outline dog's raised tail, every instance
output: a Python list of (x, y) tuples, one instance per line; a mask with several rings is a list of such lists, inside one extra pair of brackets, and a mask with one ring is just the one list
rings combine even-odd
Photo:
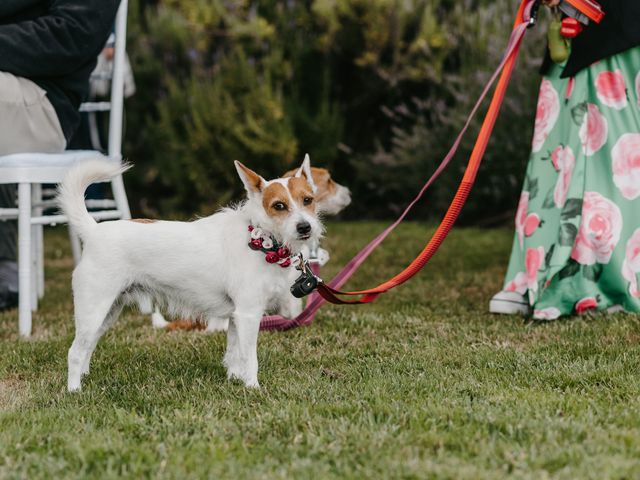
[(124, 172), (130, 168), (131, 164), (121, 164), (117, 162), (97, 159), (82, 162), (71, 168), (58, 188), (57, 203), (68, 219), (69, 223), (82, 238), (97, 223), (88, 212), (85, 203), (85, 192), (88, 186), (94, 183), (106, 181)]

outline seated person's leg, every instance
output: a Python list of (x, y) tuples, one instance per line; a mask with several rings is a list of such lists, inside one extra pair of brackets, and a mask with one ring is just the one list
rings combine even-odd
[[(66, 142), (54, 109), (43, 90), (31, 81), (0, 71), (0, 156), (15, 153), (35, 152), (56, 153), (64, 151)], [(17, 302), (17, 268), (16, 264), (17, 248), (17, 231), (16, 222), (0, 222), (0, 309), (12, 306)], [(0, 184), (0, 208), (15, 208), (16, 190), (14, 185)]]

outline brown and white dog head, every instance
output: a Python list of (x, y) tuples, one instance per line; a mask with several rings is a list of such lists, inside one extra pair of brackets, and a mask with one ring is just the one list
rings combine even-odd
[[(329, 171), (325, 168), (311, 167), (310, 170), (316, 189), (315, 195), (316, 207), (319, 213), (325, 215), (336, 215), (351, 203), (351, 194), (348, 188), (339, 184), (333, 180)], [(287, 172), (283, 176), (284, 178), (295, 176), (298, 170), (292, 170)], [(307, 160), (308, 154), (305, 158)]]
[(293, 252), (298, 252), (308, 241), (312, 244), (317, 243), (323, 232), (323, 228), (317, 216), (317, 206), (315, 196), (316, 187), (312, 176), (309, 157), (307, 155), (304, 161), (292, 176), (268, 181), (239, 162), (235, 162), (236, 168), (247, 192), (247, 208), (251, 216), (251, 221), (273, 234), (280, 241), (291, 248)]

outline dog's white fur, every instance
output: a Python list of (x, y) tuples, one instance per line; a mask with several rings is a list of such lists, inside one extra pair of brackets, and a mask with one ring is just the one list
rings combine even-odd
[[(70, 223), (79, 234), (84, 246), (81, 260), (73, 273), (72, 281), (74, 298), (76, 334), (68, 354), (68, 389), (72, 391), (81, 389), (81, 376), (89, 372), (90, 359), (99, 339), (117, 318), (124, 304), (136, 301), (138, 294), (149, 295), (172, 315), (195, 318), (230, 318), (224, 362), (229, 378), (239, 378), (248, 387), (258, 387), (257, 336), (262, 315), (271, 308), (299, 310), (299, 304), (293, 296), (288, 305), (279, 305), (298, 273), (292, 268), (285, 269), (265, 262), (264, 255), (249, 249), (247, 226), (251, 223), (269, 231), (294, 252), (298, 252), (310, 242), (316, 242), (322, 234), (322, 226), (313, 209), (303, 207), (288, 190), (288, 179), (265, 180), (236, 161), (236, 167), (247, 191), (247, 201), (234, 208), (227, 208), (213, 215), (191, 222), (160, 221), (151, 223), (139, 223), (125, 220), (96, 223), (86, 210), (83, 194), (89, 184), (108, 179), (128, 169), (105, 161), (90, 161), (73, 168), (61, 185), (58, 200)], [(262, 191), (276, 181), (287, 188), (289, 209), (285, 217), (270, 216), (262, 205)], [(306, 158), (297, 175), (305, 177), (309, 186), (313, 186), (309, 162)], [(303, 221), (312, 225), (309, 239), (301, 239), (296, 227)], [(300, 312), (288, 311), (293, 316)]]
[[(351, 193), (348, 188), (335, 182), (327, 169), (312, 167), (311, 174), (315, 185), (317, 189), (316, 202), (317, 213), (323, 217), (337, 215), (351, 203)], [(170, 323), (164, 317), (157, 306), (152, 305), (151, 298), (140, 298), (139, 307), (142, 313), (151, 314), (152, 327), (160, 329), (168, 327)], [(229, 318), (206, 318), (206, 333), (228, 331)], [(328, 252), (321, 248), (317, 242), (310, 249), (306, 248), (302, 252), (305, 258), (309, 258), (311, 250), (315, 253), (317, 261), (323, 266), (327, 263), (330, 257)], [(299, 168), (284, 173), (284, 178), (291, 177), (298, 174)], [(302, 308), (302, 301), (298, 300), (300, 306), (292, 311), (297, 311)], [(290, 297), (289, 292), (284, 292), (285, 297)], [(309, 161), (307, 155), (304, 161)]]

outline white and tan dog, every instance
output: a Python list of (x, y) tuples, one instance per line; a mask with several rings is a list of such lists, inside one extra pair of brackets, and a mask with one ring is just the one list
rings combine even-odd
[[(84, 248), (81, 260), (73, 274), (76, 335), (68, 354), (68, 389), (72, 391), (81, 389), (81, 376), (89, 372), (90, 359), (99, 339), (117, 318), (124, 304), (135, 302), (139, 293), (150, 295), (172, 315), (196, 318), (230, 318), (224, 362), (229, 378), (239, 378), (248, 387), (258, 387), (257, 338), (262, 315), (270, 309), (278, 308), (293, 316), (299, 313), (300, 303), (287, 292), (298, 274), (281, 252), (290, 251), (292, 255), (318, 241), (324, 231), (316, 213), (313, 179), (308, 156), (293, 177), (268, 181), (236, 161), (236, 168), (247, 192), (247, 199), (241, 205), (192, 222), (157, 221), (151, 222), (116, 221), (96, 223), (85, 208), (84, 191), (92, 183), (105, 180), (127, 169), (102, 161), (88, 162), (72, 169), (60, 187), (59, 203), (83, 241)], [(283, 299), (290, 299), (289, 305), (282, 305)], [(256, 248), (256, 241), (265, 248)], [(277, 254), (272, 250), (279, 246)]]
[[(334, 181), (329, 171), (325, 168), (311, 167), (311, 173), (315, 189), (315, 200), (317, 212), (321, 217), (337, 215), (351, 203), (351, 194), (348, 188)], [(205, 330), (209, 332), (227, 331), (229, 320), (225, 318), (214, 318), (194, 320), (190, 319), (180, 319), (168, 322), (161, 313), (157, 305), (151, 316), (153, 328), (166, 328), (170, 330)], [(316, 243), (303, 251), (304, 258), (309, 258), (309, 252), (323, 266), (329, 259), (329, 253)], [(140, 308), (143, 313), (151, 313), (151, 301), (145, 301)], [(297, 174), (298, 168), (284, 173), (283, 178), (293, 177)], [(286, 296), (290, 296), (289, 292), (285, 292)]]

